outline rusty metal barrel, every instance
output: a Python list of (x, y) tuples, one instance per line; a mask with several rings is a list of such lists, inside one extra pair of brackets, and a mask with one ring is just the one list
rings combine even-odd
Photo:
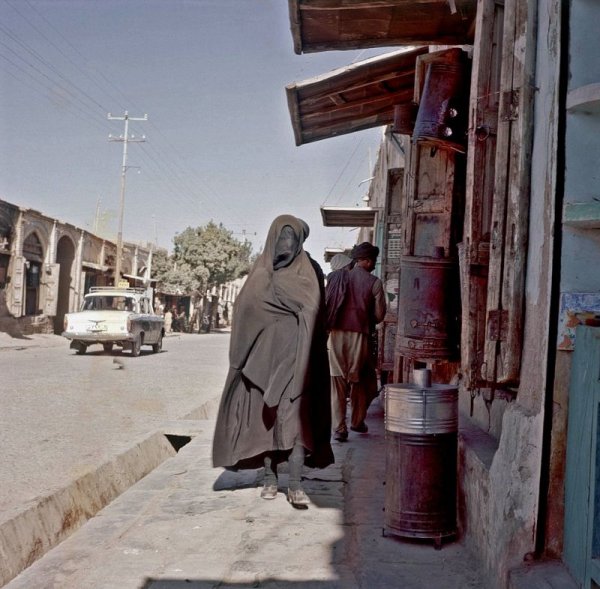
[(413, 141), (430, 143), (439, 147), (461, 152), (466, 152), (466, 136), (468, 117), (469, 69), (462, 60), (446, 62), (433, 62), (427, 66), (425, 81), (413, 132)]
[(415, 123), (418, 111), (418, 106), (414, 103), (403, 103), (394, 106), (394, 116), (392, 130), (395, 133), (407, 135), (413, 135)]
[(446, 258), (402, 256), (400, 266), (399, 297), (399, 310), (396, 343), (396, 349), (398, 353), (414, 360), (424, 361), (451, 360), (458, 356), (459, 328), (458, 316), (459, 312), (460, 294), (458, 286), (458, 265), (454, 259)]
[(450, 385), (434, 384), (427, 387), (415, 384), (390, 384), (385, 387), (386, 469), (385, 530), (402, 537), (433, 539), (439, 548), (442, 539), (456, 535), (457, 440), (458, 422), (458, 388)]

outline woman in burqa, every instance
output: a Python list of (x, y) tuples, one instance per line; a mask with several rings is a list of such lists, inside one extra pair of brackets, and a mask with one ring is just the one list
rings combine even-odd
[(290, 215), (283, 215), (276, 218), (271, 225), (264, 249), (256, 261), (234, 304), (229, 358), (230, 366), (219, 408), (213, 444), (213, 465), (233, 469), (265, 467), (265, 478), (261, 498), (274, 499), (277, 494), (277, 466), (287, 460), (289, 465), (288, 501), (296, 507), (305, 508), (310, 502), (301, 486), (302, 464), (322, 469), (333, 462), (330, 438), (329, 366), (327, 357), (323, 281), (302, 245), (309, 233), (306, 223)]

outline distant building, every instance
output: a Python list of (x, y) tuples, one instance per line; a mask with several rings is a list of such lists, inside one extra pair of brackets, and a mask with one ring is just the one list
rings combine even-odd
[[(68, 223), (50, 217), (40, 212), (0, 200), (0, 289), (3, 293), (8, 313), (18, 320), (18, 324), (24, 333), (43, 332), (61, 334), (64, 315), (79, 308), (82, 299), (92, 286), (104, 286), (114, 284), (116, 244)], [(125, 242), (123, 249), (122, 278), (132, 285), (151, 284), (152, 245), (142, 246)]]

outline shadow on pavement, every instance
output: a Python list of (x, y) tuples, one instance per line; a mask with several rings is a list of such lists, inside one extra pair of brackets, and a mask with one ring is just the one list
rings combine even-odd
[(252, 588), (285, 589), (289, 588), (308, 589), (329, 589), (344, 588), (349, 586), (341, 581), (285, 581), (267, 578), (255, 582), (235, 583), (225, 583), (214, 580), (171, 580), (167, 579), (163, 580), (155, 580), (149, 579), (140, 589), (213, 589), (218, 587), (218, 589), (239, 589)]
[[(224, 578), (207, 578), (202, 575), (176, 578), (172, 575), (146, 577), (141, 589), (241, 589), (259, 587), (271, 589), (392, 589), (426, 589), (442, 586), (446, 589), (485, 589), (479, 570), (468, 550), (458, 541), (444, 543), (441, 550), (435, 550), (433, 541), (403, 539), (384, 531), (386, 450), (383, 411), (376, 400), (369, 411), (369, 434), (352, 434), (347, 443), (334, 443), (336, 466), (331, 470), (305, 470), (303, 486), (312, 503), (303, 521), (291, 516), (280, 520), (283, 526), (270, 531), (268, 520), (250, 517), (248, 530), (239, 537), (231, 538), (231, 552), (225, 558), (233, 560)], [(261, 486), (262, 469), (249, 471), (223, 471), (213, 484), (214, 491), (228, 491)], [(278, 500), (284, 502), (287, 489), (286, 464), (282, 464)], [(336, 527), (339, 533), (331, 533), (332, 526), (331, 509), (341, 513)], [(268, 518), (268, 510), (260, 509), (260, 515)], [(202, 562), (202, 554), (198, 554), (199, 567)]]

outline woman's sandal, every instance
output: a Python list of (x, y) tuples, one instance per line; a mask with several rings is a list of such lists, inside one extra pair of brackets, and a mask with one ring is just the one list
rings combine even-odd
[(294, 507), (301, 509), (307, 509), (309, 504), (310, 504), (310, 500), (306, 494), (302, 489), (298, 489), (294, 490), (288, 489), (288, 496), (287, 494), (288, 501)]
[(275, 499), (277, 495), (278, 489), (277, 485), (266, 485), (262, 488), (261, 492), (260, 497), (264, 499), (270, 500)]

